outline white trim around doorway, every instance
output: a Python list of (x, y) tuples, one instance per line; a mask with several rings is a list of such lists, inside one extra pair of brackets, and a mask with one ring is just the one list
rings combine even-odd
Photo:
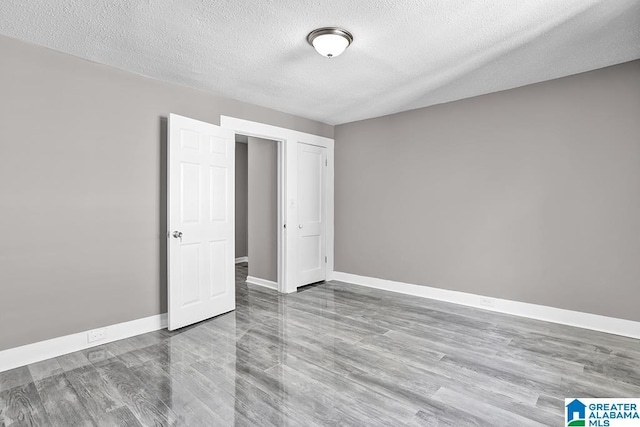
[(329, 138), (256, 122), (221, 115), (220, 126), (232, 130), (238, 134), (273, 140), (278, 142), (278, 263), (277, 286), (278, 291), (284, 293), (296, 292), (298, 283), (297, 272), (297, 244), (295, 233), (287, 233), (287, 224), (297, 224), (297, 155), (297, 144), (301, 142), (326, 148), (328, 162), (326, 204), (327, 209), (326, 244), (327, 263), (326, 268), (326, 281), (332, 280), (334, 267), (334, 140)]

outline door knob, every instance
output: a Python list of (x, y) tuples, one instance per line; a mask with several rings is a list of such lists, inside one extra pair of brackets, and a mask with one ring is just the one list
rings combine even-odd
[(182, 243), (182, 239), (183, 233), (181, 231), (174, 231), (172, 235), (175, 238), (179, 238)]
[(299, 224), (299, 229), (302, 229), (303, 228), (303, 224)]

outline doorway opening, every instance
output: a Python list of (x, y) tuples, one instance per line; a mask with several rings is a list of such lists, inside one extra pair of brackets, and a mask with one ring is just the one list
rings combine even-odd
[(238, 269), (239, 274), (246, 274), (246, 277), (240, 279), (249, 283), (278, 290), (279, 264), (278, 260), (279, 246), (278, 231), (279, 203), (280, 197), (279, 193), (278, 160), (279, 142), (272, 140), (236, 134), (236, 173), (236, 187), (235, 191), (236, 201), (236, 232), (236, 264), (243, 268)]

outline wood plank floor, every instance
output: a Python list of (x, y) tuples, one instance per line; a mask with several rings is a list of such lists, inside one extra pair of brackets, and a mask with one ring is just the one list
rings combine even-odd
[(298, 293), (286, 296), (245, 283), (246, 265), (237, 267), (237, 310), (177, 332), (158, 331), (0, 373), (0, 426), (27, 425), (66, 426), (138, 426), (142, 425), (227, 426), (405, 425), (416, 426), (562, 426), (564, 397), (640, 397), (640, 341), (335, 282), (304, 288)]

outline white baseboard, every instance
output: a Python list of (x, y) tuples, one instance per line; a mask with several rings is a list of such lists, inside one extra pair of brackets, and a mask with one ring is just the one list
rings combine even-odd
[(634, 338), (640, 339), (640, 322), (569, 310), (546, 306), (496, 298), (449, 290), (357, 275), (340, 272), (334, 272), (334, 280), (410, 295), (453, 303), (497, 312), (598, 331)]
[(87, 337), (88, 331), (81, 332), (0, 351), (0, 372), (81, 350), (138, 335), (162, 329), (167, 327), (167, 313), (107, 326), (105, 339), (89, 343)]
[(235, 258), (235, 264), (242, 263), (248, 263), (248, 256), (244, 256), (244, 257)]
[(260, 286), (272, 289), (277, 291), (278, 289), (278, 284), (275, 282), (263, 279), (250, 276), (248, 276), (246, 280), (246, 282), (251, 284)]

